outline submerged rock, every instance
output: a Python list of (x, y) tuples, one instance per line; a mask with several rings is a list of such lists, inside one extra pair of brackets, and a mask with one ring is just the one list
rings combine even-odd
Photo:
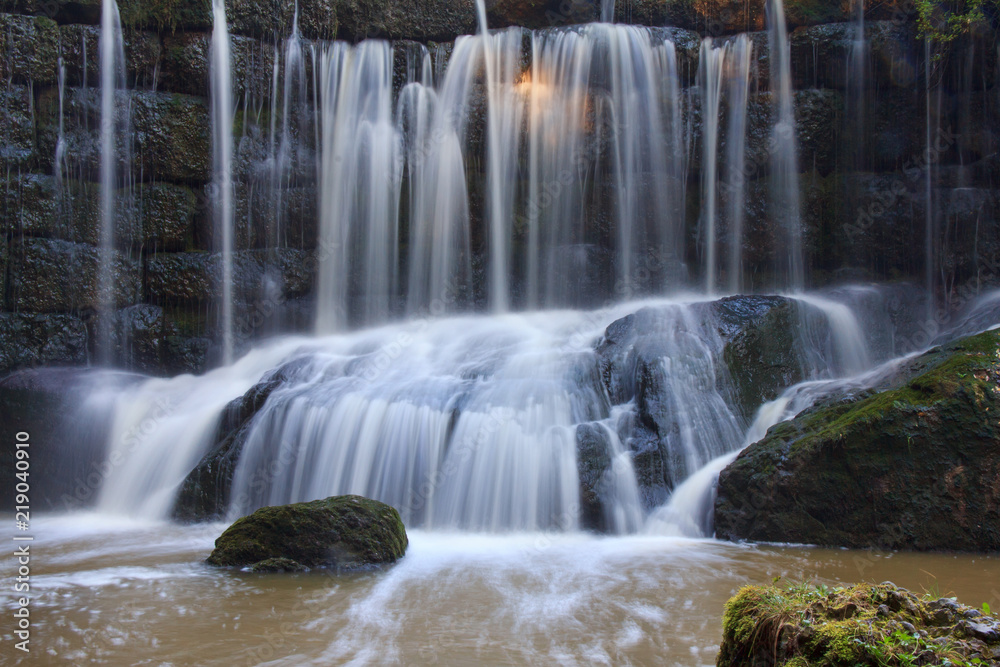
[(346, 495), (302, 503), (262, 508), (232, 524), (216, 541), (215, 548), (206, 561), (211, 565), (245, 567), (258, 571), (297, 570), (301, 567), (351, 570), (392, 563), (404, 555), (408, 542), (404, 526), (397, 510), (386, 504), (354, 495)]
[(720, 538), (802, 543), (859, 548), (974, 551), (1000, 550), (1000, 495), (997, 491), (1000, 463), (1000, 332), (990, 331), (932, 350), (909, 364), (895, 383), (880, 387), (878, 392), (807, 410), (790, 421), (774, 426), (763, 439), (747, 448), (720, 476), (715, 512), (716, 533)]
[(886, 581), (880, 585), (864, 584), (831, 590), (824, 586), (799, 585), (786, 590), (771, 586), (746, 586), (726, 603), (723, 624), (723, 638), (716, 665), (750, 667), (825, 665), (831, 667), (850, 667), (874, 665), (942, 665), (995, 664), (1000, 654), (1000, 622), (950, 598), (919, 597)]

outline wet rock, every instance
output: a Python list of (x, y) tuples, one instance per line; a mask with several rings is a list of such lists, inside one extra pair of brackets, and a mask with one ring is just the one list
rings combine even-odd
[(113, 326), (114, 357), (117, 364), (127, 369), (150, 374), (158, 374), (162, 372), (162, 354), (164, 331), (165, 327), (162, 308), (145, 304), (140, 304), (116, 311)]
[[(210, 33), (181, 33), (164, 36), (162, 83), (162, 90), (198, 96), (205, 96), (210, 87), (209, 74), (209, 60), (211, 37)], [(231, 52), (234, 89), (234, 98), (241, 99), (248, 94), (257, 100), (268, 96), (271, 91), (275, 50), (273, 46), (255, 39), (234, 34), (231, 38)]]
[(118, 4), (123, 25), (132, 28), (143, 28), (166, 32), (174, 32), (180, 30), (211, 30), (212, 24), (211, 2), (204, 0), (164, 0), (157, 2), (150, 2), (146, 0), (121, 0)]
[(805, 90), (795, 92), (796, 137), (798, 142), (800, 167), (803, 171), (814, 170), (823, 176), (830, 174), (838, 166), (838, 137), (841, 133), (841, 119), (844, 113), (844, 102), (840, 93), (828, 90)]
[(805, 543), (856, 548), (971, 551), (994, 551), (1000, 548), (999, 502), (991, 490), (1000, 471), (995, 443), (1000, 439), (1000, 427), (992, 416), (1000, 407), (999, 333), (987, 332), (929, 352), (916, 360), (892, 386), (878, 392), (807, 410), (792, 420), (773, 427), (764, 439), (750, 446), (720, 475), (715, 514), (716, 532), (720, 538)]
[[(99, 242), (99, 226), (96, 201), (99, 194), (86, 188), (59, 188), (54, 176), (35, 174), (25, 174), (18, 177), (12, 177), (3, 185), (4, 203), (4, 221), (6, 228), (15, 235), (51, 238), (95, 244)], [(77, 200), (76, 193), (81, 195)]]
[(531, 29), (540, 29), (601, 21), (601, 2), (594, 0), (544, 0), (540, 2), (524, 2), (520, 0), (495, 0), (487, 5), (487, 20), (491, 28), (498, 27), (519, 26)]
[[(316, 267), (309, 252), (292, 249), (273, 249), (257, 251), (240, 251), (233, 254), (234, 297), (245, 304), (254, 302), (260, 297), (272, 292), (283, 298), (293, 298), (311, 291)], [(218, 289), (223, 271), (221, 254), (216, 253), (194, 252), (158, 253), (147, 260), (147, 287), (150, 301), (163, 304), (192, 304), (218, 299)]]
[(88, 334), (86, 326), (82, 319), (73, 315), (45, 314), (0, 313), (0, 374), (19, 369), (48, 365), (82, 365), (87, 362)]
[(47, 18), (62, 24), (69, 23), (99, 24), (101, 16), (101, 0), (7, 0), (5, 11), (10, 11), (14, 13)]
[(404, 555), (408, 542), (404, 527), (398, 512), (388, 505), (358, 496), (339, 496), (305, 503), (262, 508), (232, 524), (216, 541), (215, 548), (206, 561), (211, 565), (240, 567), (253, 566), (269, 559), (288, 559), (306, 567), (320, 567), (340, 571), (361, 569), (393, 563)]
[[(296, 5), (276, 0), (266, 0), (262, 2), (255, 2), (248, 0), (226, 0), (227, 19), (233, 33), (268, 39), (285, 39), (292, 33)], [(344, 4), (339, 0), (304, 0), (298, 3), (300, 34), (309, 39), (334, 39), (337, 35), (339, 19), (339, 5)], [(414, 16), (414, 24), (419, 21)]]
[(804, 365), (796, 335), (799, 324), (799, 314), (795, 303), (784, 297), (728, 297), (718, 301), (716, 308), (728, 339), (723, 350), (723, 356), (735, 393), (735, 400), (744, 418), (751, 419), (760, 405), (775, 398), (786, 388), (804, 379)]
[[(92, 246), (56, 240), (28, 238), (14, 242), (11, 249), (11, 281), (9, 298), (12, 307), (22, 311), (39, 313), (95, 309), (101, 304), (98, 291), (98, 276), (100, 261), (100, 251)], [(114, 302), (120, 307), (137, 301), (139, 287), (138, 264), (119, 251), (113, 251), (112, 266), (115, 287)]]
[[(118, 122), (124, 126), (131, 121), (131, 132), (116, 145), (119, 169), (124, 169), (128, 155), (132, 157), (132, 173), (140, 174), (144, 180), (162, 180), (177, 183), (205, 183), (210, 177), (211, 145), (207, 103), (205, 99), (176, 94), (144, 91), (118, 91), (116, 102)], [(68, 88), (65, 97), (65, 154), (69, 163), (77, 166), (85, 179), (100, 181), (100, 144), (98, 131), (101, 116), (99, 89)], [(47, 90), (39, 98), (39, 152), (54, 156), (59, 132), (59, 100), (56, 90)]]
[(419, 41), (449, 41), (460, 35), (474, 33), (477, 29), (477, 21), (474, 4), (457, 0), (434, 0), (428, 3), (417, 0), (402, 0), (388, 3), (383, 0), (336, 0), (337, 38), (355, 41), (371, 37), (398, 39), (411, 39)]
[[(61, 53), (66, 71), (66, 84), (72, 86), (100, 86), (100, 26), (90, 25), (64, 25), (59, 28), (61, 40)], [(161, 43), (158, 35), (152, 32), (127, 30), (123, 36), (126, 68), (126, 81), (129, 87), (154, 88), (159, 84), (158, 76), (161, 60)], [(203, 89), (196, 94), (204, 94), (206, 89)]]
[(914, 86), (881, 90), (874, 95), (873, 102), (865, 119), (870, 138), (866, 158), (876, 169), (895, 170), (917, 163), (926, 147), (926, 121), (925, 96)]
[[(297, 371), (307, 365), (303, 360), (293, 360), (266, 375), (242, 396), (230, 402), (224, 410), (215, 437), (215, 444), (187, 476), (182, 484), (173, 512), (174, 519), (185, 521), (204, 521), (222, 518), (232, 505), (231, 488), (233, 476), (248, 435), (251, 422), (273, 392), (294, 377)], [(246, 506), (250, 499), (238, 498), (237, 507), (242, 508)]]
[(606, 476), (610, 470), (611, 462), (609, 451), (608, 435), (601, 426), (590, 424), (584, 424), (577, 427), (576, 435), (577, 449), (577, 464), (580, 481), (580, 503), (581, 507), (580, 520), (581, 527), (602, 532), (606, 529), (604, 513), (606, 494)]
[[(790, 45), (794, 83), (797, 88), (825, 88), (846, 89), (849, 84), (848, 77), (853, 75), (850, 69), (854, 60), (856, 23), (846, 22), (798, 28), (790, 36)], [(863, 58), (866, 89), (886, 86), (907, 87), (912, 85), (917, 75), (917, 67), (923, 56), (922, 51), (919, 55), (914, 24), (889, 21), (867, 21), (865, 25), (866, 51)]]
[(302, 572), (308, 571), (308, 568), (297, 562), (288, 558), (269, 558), (253, 564), (250, 568), (250, 572), (261, 573), (279, 573)]
[(141, 221), (142, 241), (145, 247), (153, 252), (181, 250), (188, 246), (192, 237), (194, 221), (199, 212), (197, 198), (192, 190), (186, 187), (163, 183), (155, 183), (137, 187), (138, 209), (135, 213), (135, 219)]
[(5, 55), (0, 60), (0, 80), (28, 84), (55, 84), (57, 80), (59, 34), (57, 24), (49, 18), (25, 16), (10, 14), (0, 14), (0, 53)]
[(149, 299), (155, 303), (195, 303), (212, 299), (219, 279), (213, 274), (214, 264), (211, 254), (202, 252), (160, 253), (147, 258), (147, 287)]
[(33, 119), (31, 115), (32, 102), (30, 90), (27, 86), (15, 85), (11, 84), (0, 90), (0, 164), (5, 165), (7, 169), (16, 170), (34, 165), (37, 161), (34, 140)]
[[(65, 180), (60, 184), (54, 176), (25, 174), (8, 180), (5, 188), (0, 184), (0, 194), (6, 195), (1, 220), (16, 235), (57, 239), (99, 246), (101, 231), (99, 204), (102, 186), (88, 181)], [(123, 250), (145, 247), (155, 250), (181, 250), (190, 242), (196, 209), (194, 193), (186, 187), (162, 183), (139, 184), (134, 189), (116, 191), (114, 239), (116, 247)]]
[(213, 343), (209, 338), (198, 336), (167, 335), (164, 339), (163, 364), (163, 370), (168, 374), (173, 375), (185, 373), (198, 374), (202, 373), (209, 368), (209, 353)]

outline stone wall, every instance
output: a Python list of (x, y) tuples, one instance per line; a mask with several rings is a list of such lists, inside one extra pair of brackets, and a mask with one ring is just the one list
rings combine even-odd
[[(915, 30), (913, 6), (902, 0), (870, 4), (867, 16), (871, 41), (863, 128), (854, 125), (848, 71), (853, 30), (850, 4), (797, 0), (789, 4), (805, 232), (813, 285), (840, 279), (920, 279), (923, 267), (928, 112), (932, 126), (931, 179), (932, 205), (942, 233), (932, 241), (942, 272), (938, 282), (954, 288), (1000, 282), (999, 103), (996, 33), (979, 34), (954, 46), (949, 57), (930, 63), (931, 104), (925, 94), (925, 52)], [(99, 225), (98, 76), (100, 0), (4, 0), (0, 8), (0, 185), (0, 372), (42, 364), (83, 364), (94, 358)], [(211, 150), (207, 93), (211, 14), (208, 0), (121, 0), (129, 91), (119, 93), (117, 105), (131, 120), (130, 140), (117, 148), (119, 165), (131, 164), (132, 183), (116, 192), (116, 312), (114, 323), (116, 353), (124, 365), (151, 373), (200, 372), (218, 361), (217, 284), (221, 268), (212, 226)], [(226, 2), (233, 38), (236, 97), (242, 101), (236, 123), (236, 289), (242, 338), (309, 328), (316, 239), (316, 192), (311, 141), (296, 142), (288, 187), (281, 196), (286, 238), (275, 239), (274, 202), (266, 196), (269, 115), (275, 42), (291, 33), (292, 2)], [(762, 0), (634, 0), (618, 5), (616, 20), (653, 25), (674, 24), (684, 86), (693, 86), (701, 37), (751, 31), (757, 55), (748, 140), (747, 258), (757, 287), (766, 285), (776, 242), (765, 205), (773, 108), (767, 82), (770, 63)], [(464, 0), (304, 0), (299, 3), (301, 34), (309, 39), (376, 37), (424, 42), (447, 41), (476, 29), (474, 3)], [(513, 25), (541, 28), (597, 19), (600, 2), (499, 0), (488, 3), (491, 28)], [(696, 92), (690, 89), (692, 139), (687, 258), (696, 260), (701, 129)], [(470, 132), (474, 142), (484, 120), (481, 108)], [(405, 42), (400, 43), (397, 70), (405, 67)]]

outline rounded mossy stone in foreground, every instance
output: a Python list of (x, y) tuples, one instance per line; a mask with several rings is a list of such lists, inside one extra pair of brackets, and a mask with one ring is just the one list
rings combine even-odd
[(304, 568), (327, 568), (341, 570), (361, 569), (372, 566), (393, 563), (404, 555), (408, 542), (404, 526), (398, 512), (389, 505), (355, 495), (346, 495), (308, 502), (262, 508), (232, 524), (216, 541), (214, 550), (207, 560), (211, 565), (243, 567), (271, 572), (270, 563), (293, 563)]
[(954, 598), (937, 598), (930, 595), (918, 596), (889, 582), (832, 588), (802, 584), (785, 589), (774, 586), (744, 586), (725, 605), (722, 640), (717, 661), (717, 666), (764, 667), (806, 667), (810, 665), (833, 667), (873, 667), (907, 665), (996, 665), (1000, 655), (1000, 620), (990, 614), (987, 605), (980, 610), (961, 604)]

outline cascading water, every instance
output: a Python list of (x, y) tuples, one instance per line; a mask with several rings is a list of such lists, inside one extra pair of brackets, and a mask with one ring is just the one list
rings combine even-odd
[[(99, 206), (100, 216), (100, 241), (97, 286), (99, 319), (97, 343), (99, 360), (104, 364), (111, 364), (113, 346), (112, 335), (116, 293), (113, 262), (115, 247), (115, 231), (116, 213), (115, 200), (119, 182), (118, 170), (120, 114), (117, 105), (117, 91), (125, 89), (125, 67), (123, 33), (118, 8), (115, 0), (103, 0), (99, 46), (100, 56), (100, 179), (101, 185)], [(124, 172), (128, 173), (128, 161)]]
[[(704, 244), (704, 287), (706, 294), (713, 294), (721, 282), (719, 274), (720, 266), (717, 255), (721, 240), (717, 231), (717, 219), (720, 195), (725, 195), (728, 203), (726, 209), (730, 233), (728, 271), (728, 286), (732, 293), (738, 292), (741, 285), (742, 232), (745, 201), (744, 167), (745, 157), (747, 106), (749, 87), (751, 44), (744, 34), (717, 47), (710, 37), (702, 42), (698, 74), (703, 125), (702, 150), (702, 216), (700, 228)], [(720, 118), (724, 92), (727, 105), (727, 117), (725, 173), (721, 182), (719, 168)]]
[(743, 288), (743, 231), (745, 214), (746, 178), (745, 172), (746, 156), (746, 139), (751, 65), (753, 54), (752, 44), (747, 36), (742, 35), (729, 45), (728, 61), (730, 66), (728, 72), (728, 106), (727, 149), (724, 181), (728, 197), (728, 223), (730, 227), (728, 274), (729, 293), (739, 294)]
[[(587, 303), (579, 281), (592, 282), (596, 273), (615, 275), (615, 297), (654, 293), (666, 285), (680, 286), (686, 168), (677, 61), (673, 43), (663, 35), (640, 27), (597, 24), (579, 30), (543, 32), (533, 37), (534, 66), (519, 87), (530, 99), (528, 150), (529, 192), (525, 208), (528, 231), (525, 290), (529, 304), (552, 306)], [(600, 217), (607, 215), (613, 222), (611, 233), (601, 229)], [(602, 246), (614, 248), (614, 257), (604, 257), (596, 250)], [(594, 206), (595, 200), (605, 202), (606, 210)]]
[(702, 43), (699, 61), (699, 82), (701, 89), (701, 98), (703, 122), (702, 214), (701, 229), (704, 237), (705, 255), (704, 265), (705, 271), (705, 292), (710, 295), (716, 291), (716, 220), (718, 172), (717, 161), (719, 134), (719, 121), (723, 82), (723, 69), (725, 65), (725, 48), (713, 48), (712, 39), (707, 37)]
[(749, 427), (740, 438), (740, 445), (710, 461), (684, 479), (674, 490), (668, 502), (651, 513), (644, 526), (644, 532), (651, 534), (690, 537), (708, 537), (712, 535), (716, 485), (720, 472), (734, 460), (741, 450), (763, 438), (771, 426), (791, 418), (823, 398), (836, 393), (845, 394), (870, 387), (897, 368), (904, 359), (893, 359), (870, 371), (871, 361), (867, 343), (859, 321), (849, 306), (815, 295), (798, 294), (795, 298), (804, 308), (800, 308), (800, 342), (806, 355), (809, 379), (786, 389), (779, 397), (760, 406)]
[[(401, 140), (394, 124), (392, 94), (392, 51), (388, 43), (368, 41), (353, 47), (340, 43), (330, 44), (320, 57), (321, 168), (320, 173), (320, 226), (317, 332), (326, 333), (343, 328), (351, 316), (363, 323), (382, 321), (388, 317), (397, 294), (398, 266), (398, 206), (401, 172), (400, 166)], [(352, 291), (358, 298), (348, 299)]]
[(226, 18), (224, 0), (213, 0), (213, 26), (210, 61), (211, 97), (211, 114), (213, 149), (213, 179), (214, 221), (220, 243), (222, 269), (221, 273), (223, 360), (228, 364), (233, 358), (235, 344), (234, 337), (234, 309), (233, 262), (234, 240), (233, 181), (233, 119), (235, 108), (233, 103), (230, 42)]
[[(607, 461), (594, 488), (603, 501), (604, 529), (622, 533), (639, 531), (649, 504), (632, 461), (651, 447), (661, 451), (668, 473), (661, 483), (668, 491), (717, 458), (738, 448), (746, 436), (718, 378), (723, 346), (712, 302), (651, 303), (640, 312), (642, 334), (655, 336), (655, 347), (642, 353), (648, 377), (654, 378), (661, 414), (671, 424), (650, 444), (638, 400), (609, 397), (600, 369), (604, 355), (594, 350), (606, 327), (641, 306), (627, 304), (594, 313), (568, 311), (423, 320), (326, 338), (280, 340), (206, 376), (151, 380), (120, 395), (113, 413), (110, 456), (119, 462), (106, 480), (100, 501), (101, 509), (147, 516), (167, 516), (182, 482), (213, 444), (226, 405), (258, 384), (271, 393), (245, 431), (229, 495), (229, 513), (235, 517), (259, 507), (352, 492), (376, 498), (398, 507), (408, 526), (497, 532), (548, 529), (575, 530), (581, 526), (580, 471), (594, 455)], [(865, 349), (848, 307), (813, 297), (798, 303), (820, 322), (824, 335), (798, 337), (813, 377), (833, 377), (853, 368), (849, 352)]]
[(855, 0), (855, 16), (850, 54), (847, 65), (847, 107), (851, 120), (851, 131), (854, 138), (855, 164), (860, 170), (864, 168), (862, 147), (865, 142), (865, 94), (867, 83), (868, 46), (865, 36), (865, 15), (864, 0)]
[(766, 7), (769, 26), (769, 52), (771, 56), (771, 88), (777, 119), (773, 132), (773, 152), (771, 157), (773, 206), (775, 223), (784, 233), (786, 246), (782, 249), (783, 257), (779, 264), (779, 279), (783, 285), (796, 291), (803, 288), (805, 275), (803, 262), (798, 151), (792, 85), (791, 56), (784, 9), (782, 0), (768, 0)]

